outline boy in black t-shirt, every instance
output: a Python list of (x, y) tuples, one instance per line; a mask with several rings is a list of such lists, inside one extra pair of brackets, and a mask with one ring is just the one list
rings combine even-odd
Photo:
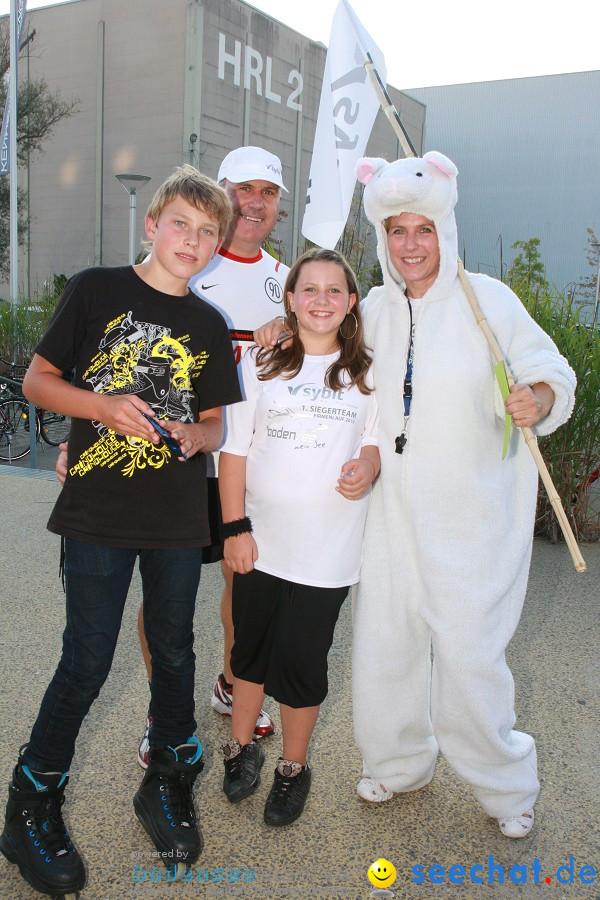
[[(228, 196), (217, 184), (190, 166), (183, 166), (160, 187), (150, 205), (144, 224), (154, 249), (148, 264), (118, 268), (92, 268), (75, 275), (68, 283), (48, 329), (38, 346), (24, 382), (24, 393), (32, 402), (72, 417), (67, 478), (47, 526), (64, 539), (67, 619), (60, 662), (44, 697), (28, 744), (23, 746), (13, 774), (0, 849), (37, 891), (56, 894), (80, 890), (87, 879), (83, 863), (67, 834), (60, 811), (78, 729), (109, 673), (135, 560), (139, 557), (146, 631), (152, 657), (150, 765), (134, 800), (135, 812), (159, 851), (190, 866), (200, 854), (202, 842), (195, 818), (191, 786), (202, 767), (202, 747), (195, 736), (193, 618), (203, 547), (210, 542), (206, 508), (205, 453), (217, 448), (223, 436), (221, 407), (241, 399), (227, 326), (218, 311), (187, 290), (189, 278), (203, 269), (218, 249), (232, 217)], [(71, 366), (76, 370), (73, 385), (60, 375)], [(159, 422), (168, 435), (161, 437), (151, 422)]]

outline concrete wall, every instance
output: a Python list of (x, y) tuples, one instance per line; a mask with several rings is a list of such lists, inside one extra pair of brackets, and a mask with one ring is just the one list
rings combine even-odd
[[(226, 152), (242, 144), (261, 144), (281, 156), (287, 193), (282, 203), (283, 217), (274, 234), (288, 263), (303, 245), (299, 229), (302, 218), (326, 49), (238, 0), (77, 0), (29, 12), (26, 24), (38, 31), (27, 63), (20, 66), (20, 77), (45, 78), (51, 90), (58, 89), (66, 99), (79, 98), (79, 113), (61, 124), (20, 178), (25, 187), (29, 180), (31, 216), (29, 254), (21, 250), (20, 285), (31, 295), (56, 273), (68, 274), (97, 263), (113, 265), (128, 261), (128, 196), (114, 176), (121, 171), (149, 175), (152, 180), (138, 195), (137, 237), (143, 237), (143, 215), (154, 190), (176, 165), (190, 161), (214, 177)], [(422, 146), (425, 111), (422, 103), (390, 89), (417, 149)], [(386, 117), (380, 113), (366, 153), (392, 159), (402, 155)]]

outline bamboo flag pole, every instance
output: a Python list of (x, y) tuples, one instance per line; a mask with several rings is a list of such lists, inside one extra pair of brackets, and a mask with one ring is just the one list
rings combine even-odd
[[(536, 438), (531, 428), (525, 426), (520, 428), (526, 443), (533, 457), (564, 536), (575, 567), (578, 572), (585, 572), (587, 568), (556, 489), (538, 446)], [(495, 362), (501, 362), (505, 369), (509, 387), (515, 383), (510, 369), (506, 363), (501, 349), (478, 302), (461, 260), (458, 259), (458, 276), (478, 324), (485, 336)]]
[[(585, 572), (587, 568), (556, 489), (539, 449), (535, 436), (530, 428), (524, 427), (520, 429), (532, 455), (564, 536), (575, 567), (578, 572)], [(367, 54), (368, 59), (364, 64), (382, 109), (395, 132), (406, 156), (416, 156), (416, 152), (386, 89), (374, 66), (371, 57)], [(458, 259), (458, 272), (459, 278), (477, 322), (486, 339), (495, 362), (503, 364), (509, 385), (515, 383), (509, 368), (506, 363), (501, 349), (480, 307), (461, 260)]]
[(374, 64), (370, 53), (366, 52), (367, 60), (364, 64), (370, 79), (371, 84), (378, 99), (382, 110), (390, 122), (396, 134), (404, 152), (405, 156), (417, 156), (416, 151), (386, 88)]

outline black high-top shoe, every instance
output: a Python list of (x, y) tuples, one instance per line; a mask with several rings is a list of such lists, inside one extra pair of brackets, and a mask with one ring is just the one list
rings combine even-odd
[(137, 817), (153, 842), (167, 868), (180, 865), (191, 866), (200, 855), (203, 844), (196, 818), (193, 800), (193, 785), (204, 764), (202, 758), (203, 749), (197, 738), (191, 737), (187, 743), (174, 748), (168, 747), (158, 749), (150, 748), (148, 768), (133, 802)]
[(55, 896), (77, 892), (83, 888), (86, 882), (86, 874), (82, 859), (71, 841), (62, 817), (61, 809), (64, 803), (64, 791), (68, 781), (67, 773), (40, 773), (29, 769), (20, 760), (15, 769), (10, 783), (4, 830), (0, 838), (0, 850), (10, 862), (18, 865), (22, 877), (36, 890), (42, 893)]

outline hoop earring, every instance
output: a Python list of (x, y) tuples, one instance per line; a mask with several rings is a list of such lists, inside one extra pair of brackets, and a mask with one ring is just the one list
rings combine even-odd
[(345, 340), (349, 340), (353, 339), (356, 335), (358, 330), (358, 323), (357, 318), (354, 313), (350, 311), (346, 316), (351, 316), (354, 320), (354, 332), (350, 335), (344, 334), (342, 330), (342, 325), (346, 322), (347, 317), (344, 320), (341, 324), (339, 328), (339, 333), (341, 337)]

